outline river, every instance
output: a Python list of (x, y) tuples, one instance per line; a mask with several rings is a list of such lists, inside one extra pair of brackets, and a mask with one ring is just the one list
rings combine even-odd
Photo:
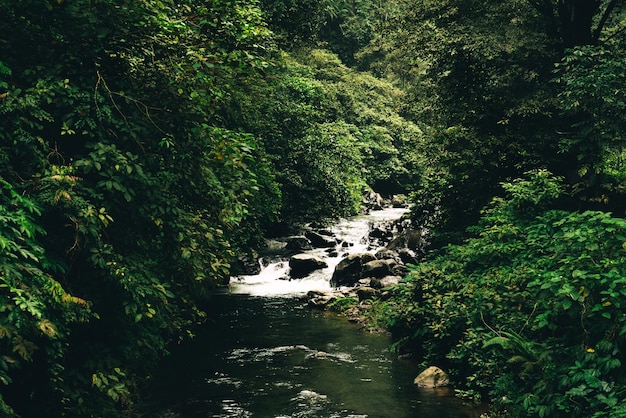
[[(428, 390), (415, 387), (412, 382), (419, 371), (413, 362), (400, 359), (389, 349), (391, 342), (386, 336), (366, 333), (344, 319), (328, 313), (310, 309), (301, 297), (309, 290), (331, 288), (328, 282), (334, 267), (342, 257), (326, 257), (329, 267), (305, 279), (286, 281), (287, 264), (278, 262), (266, 266), (260, 274), (234, 280), (230, 292), (215, 296), (209, 315), (211, 321), (197, 331), (196, 338), (173, 349), (147, 389), (142, 409), (146, 418), (237, 417), (284, 418), (288, 417), (345, 418), (478, 417), (479, 413), (465, 406), (447, 389)], [(367, 251), (369, 244), (364, 240), (371, 224), (402, 215), (399, 211), (390, 209), (338, 223), (333, 229), (337, 236), (354, 244), (348, 251)]]

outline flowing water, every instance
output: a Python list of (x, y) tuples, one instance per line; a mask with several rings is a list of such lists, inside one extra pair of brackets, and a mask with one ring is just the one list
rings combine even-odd
[[(258, 276), (248, 276), (233, 284), (232, 292), (215, 296), (210, 313), (211, 321), (198, 330), (196, 338), (174, 349), (145, 392), (144, 416), (149, 418), (246, 417), (274, 418), (297, 417), (331, 418), (336, 417), (404, 418), (415, 417), (478, 417), (478, 412), (466, 407), (446, 389), (436, 390), (419, 389), (411, 383), (419, 371), (414, 363), (399, 359), (389, 350), (390, 340), (383, 335), (367, 334), (345, 320), (330, 314), (309, 309), (300, 296), (308, 290), (329, 288), (328, 280), (338, 260), (328, 259), (329, 268), (303, 280), (280, 280), (286, 276), (286, 266), (279, 262), (268, 265)], [(368, 243), (360, 238), (366, 237), (372, 217), (399, 216), (400, 212), (387, 211), (337, 225), (333, 230), (344, 239), (354, 240), (350, 251), (367, 251)]]
[(305, 253), (318, 256), (324, 259), (329, 267), (314, 272), (305, 278), (294, 280), (288, 280), (288, 261), (273, 262), (263, 267), (259, 275), (249, 276), (241, 276), (231, 280), (231, 293), (258, 296), (296, 296), (305, 294), (310, 290), (331, 290), (330, 279), (335, 267), (347, 253), (375, 252), (377, 248), (374, 248), (371, 241), (368, 237), (369, 230), (387, 222), (400, 219), (408, 210), (403, 208), (388, 208), (383, 210), (373, 211), (369, 214), (342, 220), (329, 229), (341, 243), (345, 242), (347, 246), (337, 245), (337, 256), (331, 257), (324, 248), (310, 250)]

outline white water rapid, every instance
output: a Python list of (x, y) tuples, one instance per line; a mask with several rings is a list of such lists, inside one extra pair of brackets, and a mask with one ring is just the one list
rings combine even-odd
[[(275, 262), (263, 267), (260, 273), (256, 275), (244, 275), (230, 278), (230, 293), (257, 296), (270, 296), (287, 297), (303, 295), (312, 290), (319, 290), (326, 291), (331, 289), (330, 280), (336, 266), (342, 258), (352, 253), (376, 252), (379, 248), (373, 248), (368, 236), (373, 226), (400, 219), (409, 210), (404, 208), (387, 208), (382, 210), (372, 211), (368, 214), (342, 220), (327, 229), (334, 233), (339, 242), (335, 249), (338, 255), (329, 257), (328, 248), (318, 248), (304, 252), (322, 258), (329, 266), (315, 271), (311, 274), (301, 279), (290, 279), (288, 261)], [(350, 246), (342, 246), (342, 242), (350, 243)]]

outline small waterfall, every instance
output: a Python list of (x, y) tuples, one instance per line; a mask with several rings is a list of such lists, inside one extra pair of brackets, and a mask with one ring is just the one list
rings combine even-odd
[(310, 301), (304, 302), (300, 296), (312, 290), (331, 290), (330, 281), (336, 265), (348, 254), (365, 252), (376, 253), (391, 235), (387, 226), (402, 218), (407, 209), (385, 209), (339, 222), (325, 231), (332, 233), (336, 241), (325, 242), (333, 248), (317, 248), (305, 252), (324, 259), (328, 266), (300, 279), (290, 279), (289, 261), (283, 248), (288, 240), (273, 241), (271, 246), (281, 258), (269, 263), (264, 257), (260, 274), (231, 278), (231, 292), (216, 295), (210, 306), (210, 320), (199, 329), (194, 340), (172, 347), (172, 355), (161, 367), (146, 389), (141, 410), (146, 418), (179, 418), (204, 417), (236, 418), (247, 417), (304, 418), (374, 418), (383, 417), (406, 418), (437, 418), (442, 417), (477, 418), (481, 412), (464, 406), (450, 389), (421, 391), (412, 381), (419, 372), (419, 364), (398, 357), (389, 350), (390, 341), (386, 335), (366, 333), (349, 321), (318, 309), (309, 309)]
[(235, 294), (241, 294), (255, 296), (267, 296), (286, 297), (303, 295), (312, 290), (326, 291), (331, 289), (330, 280), (336, 266), (342, 258), (352, 253), (376, 252), (379, 248), (377, 243), (369, 237), (372, 229), (387, 223), (396, 221), (409, 211), (405, 208), (387, 208), (382, 210), (372, 211), (368, 214), (341, 220), (328, 229), (336, 237), (338, 244), (333, 248), (316, 248), (304, 252), (321, 258), (327, 263), (328, 267), (318, 270), (303, 278), (295, 279), (290, 278), (288, 260), (282, 260), (270, 263), (262, 268), (259, 274), (232, 277), (230, 283), (230, 293)]

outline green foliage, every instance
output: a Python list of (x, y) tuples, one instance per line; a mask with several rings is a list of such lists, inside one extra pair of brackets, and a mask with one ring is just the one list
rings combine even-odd
[[(389, 3), (385, 14), (376, 21), (373, 40), (358, 54), (375, 74), (387, 77), (407, 91), (404, 111), (409, 118), (427, 124), (424, 151), (430, 164), (423, 177), (424, 181), (415, 197), (415, 219), (448, 234), (461, 234), (466, 227), (477, 221), (480, 209), (497, 193), (499, 183), (515, 178), (532, 169), (547, 168), (573, 183), (580, 183), (579, 197), (585, 197), (587, 208), (600, 208), (591, 204), (614, 198), (621, 184), (599, 165), (606, 155), (597, 144), (621, 140), (621, 115), (614, 123), (600, 115), (619, 113), (621, 65), (617, 52), (602, 56), (590, 55), (588, 60), (574, 59), (568, 52), (565, 58), (573, 65), (561, 64), (561, 70), (569, 69), (561, 84), (553, 83), (554, 64), (562, 59), (564, 49), (580, 46), (577, 53), (590, 50), (588, 45), (604, 41), (611, 51), (619, 51), (618, 33), (623, 29), (623, 4), (619, 2), (567, 1), (560, 2), (472, 1), (422, 1), (400, 0)], [(616, 104), (607, 112), (607, 105), (594, 102), (602, 97)], [(596, 178), (580, 180), (578, 172)], [(621, 202), (616, 202), (603, 210), (614, 210)], [(580, 98), (581, 108), (571, 108)]]
[[(361, 27), (356, 16), (370, 11), (339, 2), (267, 5), (265, 16), (253, 0), (209, 2), (187, 1), (140, 2), (68, 0), (32, 2), (0, 1), (4, 23), (0, 29), (0, 176), (7, 205), (2, 207), (7, 223), (0, 235), (6, 286), (2, 288), (11, 302), (1, 311), (11, 319), (2, 325), (0, 374), (3, 411), (28, 416), (45, 411), (50, 416), (116, 416), (132, 408), (141, 381), (167, 352), (168, 343), (192, 336), (192, 327), (206, 318), (202, 308), (209, 300), (212, 290), (228, 281), (236, 253), (259, 244), (276, 221), (298, 222), (357, 213), (365, 189), (372, 187), (390, 192), (406, 192), (418, 182), (420, 130), (396, 112), (403, 94), (386, 83), (342, 65), (336, 55), (320, 50), (299, 51), (292, 57), (278, 54), (264, 16), (291, 31), (306, 27), (323, 37), (327, 17), (363, 42), (369, 37), (366, 21)], [(300, 19), (287, 23), (286, 16)]]
[(319, 39), (319, 32), (324, 25), (329, 13), (333, 11), (332, 0), (319, 1), (311, 0), (262, 0), (261, 7), (265, 14), (270, 27), (277, 35), (282, 44), (288, 49), (294, 47), (307, 43), (314, 42)]
[(274, 44), (254, 1), (128, 3), (112, 0), (93, 2), (78, 0), (53, 2), (0, 2), (4, 22), (0, 30), (0, 115), (0, 175), (2, 179), (1, 232), (3, 294), (1, 351), (2, 409), (26, 416), (88, 416), (120, 416), (136, 399), (136, 387), (167, 350), (167, 343), (191, 336), (191, 328), (206, 316), (201, 309), (214, 287), (228, 280), (234, 245), (246, 246), (258, 239), (279, 208), (279, 193), (272, 169), (257, 138), (228, 124), (239, 107), (236, 98), (269, 67)]
[(376, 14), (381, 12), (382, 6), (370, 0), (326, 0), (322, 1), (262, 0), (261, 7), (264, 11), (271, 29), (277, 34), (278, 41), (282, 47), (289, 51), (296, 50), (300, 48), (313, 48), (322, 46), (338, 55), (341, 61), (349, 65), (354, 65), (356, 52), (368, 43), (372, 36), (372, 32)]
[(422, 151), (429, 163), (414, 199), (416, 222), (430, 226), (447, 233), (459, 233), (478, 219), (480, 209), (498, 192), (498, 184), (534, 168), (555, 166), (559, 161), (556, 145), (548, 139), (556, 130), (553, 119), (553, 85), (549, 84), (555, 53), (541, 31), (542, 22), (525, 2), (433, 2), (398, 1), (389, 6), (390, 13), (377, 23), (377, 36), (362, 53), (364, 61), (382, 53), (383, 59), (374, 60), (370, 68), (376, 73), (390, 78), (407, 91), (404, 109), (409, 118), (427, 125)]
[(584, 200), (604, 203), (616, 209), (622, 204), (624, 191), (624, 182), (619, 173), (623, 171), (624, 130), (626, 126), (626, 121), (624, 117), (626, 106), (626, 93), (624, 89), (626, 66), (623, 50), (615, 47), (582, 46), (567, 51), (561, 62), (556, 64), (556, 82), (562, 87), (559, 95), (562, 112), (571, 123), (562, 134), (560, 142), (564, 152), (574, 155), (578, 162), (578, 174), (580, 178), (575, 190)]
[[(32, 387), (39, 386), (47, 387), (53, 397), (58, 399), (63, 391), (63, 358), (68, 348), (62, 342), (68, 337), (72, 324), (89, 322), (92, 317), (90, 303), (65, 291), (62, 285), (53, 276), (67, 272), (67, 266), (49, 257), (39, 243), (40, 238), (45, 232), (35, 218), (42, 214), (40, 209), (34, 201), (19, 194), (8, 182), (0, 178), (0, 290), (3, 301), (0, 310), (0, 380), (4, 391), (17, 378), (24, 380)], [(0, 411), (8, 417), (13, 413), (11, 406), (0, 395)], [(43, 362), (48, 367), (42, 370), (36, 367), (37, 362)]]
[(393, 309), (382, 320), (400, 326), (393, 329), (402, 347), (421, 353), (425, 362), (444, 364), (449, 368), (458, 388), (469, 393), (480, 393), (514, 416), (616, 416), (624, 410), (624, 366), (621, 360), (626, 344), (626, 323), (622, 308), (626, 300), (626, 221), (598, 211), (570, 212), (552, 209), (562, 190), (561, 181), (544, 171), (530, 173), (526, 179), (504, 184), (505, 197), (494, 199), (472, 232), (476, 236), (459, 245), (450, 245), (422, 264), (411, 267), (409, 290), (384, 304)]
[(242, 122), (250, 132), (263, 139), (265, 149), (272, 159), (275, 167), (280, 167), (276, 177), (281, 186), (282, 200), (282, 219), (288, 222), (300, 222), (318, 218), (344, 216), (356, 213), (360, 204), (363, 190), (369, 186), (384, 194), (403, 193), (415, 187), (421, 175), (421, 160), (418, 153), (422, 139), (421, 129), (398, 115), (397, 109), (403, 96), (400, 91), (368, 74), (355, 71), (341, 64), (336, 55), (323, 50), (301, 49), (289, 56), (285, 55), (281, 66), (276, 67), (266, 85), (251, 86), (251, 91), (246, 96)]
[(351, 297), (345, 297), (341, 298), (338, 298), (332, 302), (328, 304), (328, 309), (334, 312), (342, 313), (349, 309), (354, 305), (358, 304), (358, 299)]

